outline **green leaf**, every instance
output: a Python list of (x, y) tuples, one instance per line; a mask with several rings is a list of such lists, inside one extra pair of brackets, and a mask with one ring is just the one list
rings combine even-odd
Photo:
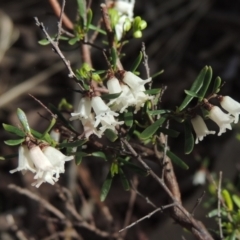
[(159, 130), (160, 132), (164, 133), (164, 134), (169, 136), (175, 138), (179, 136), (179, 132), (172, 129), (169, 129), (160, 127)]
[(210, 211), (207, 216), (210, 218), (215, 217), (218, 215), (218, 209), (213, 209), (215, 210)]
[(21, 144), (24, 140), (25, 142), (25, 138), (20, 139), (8, 140), (4, 141), (5, 144), (11, 146), (15, 146)]
[(80, 17), (83, 22), (83, 26), (82, 26), (83, 28), (86, 24), (86, 15), (85, 17), (86, 9), (86, 1), (84, 0), (77, 0), (78, 6), (78, 10)]
[(119, 169), (119, 167), (118, 162), (114, 161), (111, 165), (110, 172), (111, 172), (111, 176), (114, 177), (117, 173), (118, 175)]
[(148, 114), (153, 116), (158, 115), (164, 114), (167, 113), (171, 113), (171, 110), (154, 110), (152, 111), (148, 111)]
[(184, 148), (185, 154), (190, 154), (192, 151), (194, 147), (194, 137), (193, 137), (191, 124), (189, 120), (186, 120), (184, 123), (185, 139), (185, 144)]
[(16, 127), (11, 125), (5, 124), (4, 123), (2, 124), (5, 131), (15, 134), (20, 137), (24, 137), (25, 135), (25, 133), (23, 131)]
[(162, 74), (164, 71), (165, 70), (160, 70), (160, 71), (152, 75), (151, 78), (153, 79), (158, 76)]
[(18, 154), (9, 154), (11, 155), (0, 156), (0, 161), (5, 160), (6, 160), (18, 157)]
[(58, 144), (58, 146), (56, 147), (60, 148), (73, 147), (77, 147), (81, 146), (87, 142), (88, 140), (86, 139), (82, 139), (84, 140), (79, 140), (72, 142), (66, 142)]
[[(208, 69), (208, 68), (206, 65), (201, 71), (192, 85), (190, 89), (191, 93), (192, 92), (198, 93), (201, 88), (202, 87), (205, 76)], [(190, 103), (193, 98), (192, 96), (187, 95), (182, 103), (179, 108), (179, 111), (181, 111), (185, 108), (186, 108), (189, 103)]]
[(198, 94), (200, 97), (201, 98), (200, 101), (202, 101), (202, 100), (205, 96), (211, 82), (212, 78), (212, 73), (213, 75), (212, 68), (210, 67), (208, 67), (208, 69), (204, 79), (203, 85)]
[(114, 70), (116, 68), (116, 64), (118, 57), (117, 51), (114, 46), (113, 48), (112, 46), (111, 51), (111, 58), (112, 62), (111, 60), (112, 64)]
[(121, 165), (125, 166), (127, 169), (131, 169), (133, 172), (142, 176), (146, 176), (148, 175), (148, 171), (138, 166), (137, 165), (125, 160), (126, 159), (118, 158), (118, 160), (122, 163)]
[(215, 79), (212, 93), (218, 93), (220, 91), (221, 83), (222, 82), (220, 77), (219, 76)]
[(28, 133), (30, 133), (30, 129), (27, 118), (24, 112), (19, 108), (17, 110), (17, 115), (23, 127), (25, 132)]
[(131, 72), (135, 72), (136, 70), (139, 66), (142, 60), (143, 54), (141, 51), (138, 56), (133, 63), (130, 69)]
[(234, 194), (232, 196), (233, 201), (240, 210), (240, 197)]
[(31, 132), (33, 136), (37, 138), (37, 139), (44, 140), (50, 144), (53, 145), (51, 144), (56, 144), (56, 142), (52, 139), (48, 133), (43, 137), (41, 136), (43, 136), (42, 133), (40, 133), (37, 131), (33, 129), (30, 129)]
[(92, 156), (102, 158), (107, 161), (107, 159), (106, 155), (102, 152), (94, 152), (90, 154)]
[(77, 43), (78, 40), (79, 42), (79, 38), (78, 37), (74, 37), (76, 38), (73, 38), (68, 41), (69, 45), (73, 45)]
[(45, 137), (55, 124), (56, 122), (56, 118), (52, 118), (52, 119), (48, 127), (44, 132), (41, 137), (43, 140)]
[(89, 156), (89, 154), (81, 151), (80, 152), (76, 152), (72, 154), (78, 157), (83, 157), (81, 158)]
[(101, 187), (101, 191), (100, 200), (103, 201), (105, 200), (108, 194), (111, 187), (112, 181), (113, 177), (112, 179), (111, 172), (109, 172), (107, 177), (103, 184), (102, 189)]
[(104, 35), (108, 35), (106, 33), (106, 31), (102, 30), (102, 29), (95, 26), (91, 24), (89, 25), (89, 29), (96, 31)]
[(123, 116), (125, 124), (127, 127), (132, 127), (133, 123), (133, 117), (134, 117), (132, 112), (130, 111), (126, 112), (124, 112)]
[(142, 139), (146, 139), (152, 137), (153, 135), (159, 128), (164, 122), (166, 119), (163, 117), (162, 117), (156, 121), (151, 125), (144, 130), (140, 135), (141, 140)]
[[(84, 156), (80, 155), (75, 155), (75, 161), (76, 165), (80, 165), (82, 161)], [(75, 154), (77, 152), (81, 152), (82, 150), (82, 146), (78, 146), (80, 147), (77, 147), (77, 151), (74, 153), (72, 154)]]
[(194, 92), (188, 90), (184, 90), (185, 93), (187, 93), (185, 94), (194, 98), (200, 98), (200, 95)]
[(105, 94), (101, 95), (101, 98), (104, 100), (109, 100), (117, 98), (121, 95), (122, 92), (118, 92), (120, 93), (109, 94)]
[(162, 89), (161, 88), (157, 88), (155, 89), (150, 89), (143, 92), (150, 95), (155, 95), (160, 93)]
[(118, 135), (112, 130), (110, 129), (106, 129), (104, 133), (104, 134), (107, 138), (109, 140), (112, 142), (114, 142), (118, 139)]
[(39, 40), (38, 43), (43, 46), (45, 46), (51, 43), (49, 41), (48, 39), (41, 39), (43, 40)]
[(50, 104), (49, 107), (53, 113), (57, 115), (58, 117), (62, 122), (64, 126), (72, 131), (76, 131), (75, 130), (71, 124), (64, 118), (62, 114), (54, 105)]
[(91, 9), (88, 9), (87, 12), (87, 16), (86, 31), (90, 30), (89, 29), (89, 27), (92, 21), (93, 13)]
[(119, 168), (120, 177), (123, 188), (127, 191), (130, 190), (130, 185), (128, 180), (126, 176), (121, 168)]
[(230, 194), (228, 190), (224, 189), (223, 191), (222, 189), (222, 196), (228, 209), (226, 210), (231, 211), (233, 210), (233, 202)]
[(186, 170), (189, 168), (187, 164), (181, 159), (173, 153), (172, 152), (168, 150), (166, 153), (166, 154), (172, 161), (174, 163), (178, 166)]

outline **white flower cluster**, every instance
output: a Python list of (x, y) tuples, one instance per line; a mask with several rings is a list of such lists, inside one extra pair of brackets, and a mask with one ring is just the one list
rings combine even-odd
[(18, 167), (10, 171), (10, 173), (14, 173), (18, 171), (22, 171), (23, 173), (28, 170), (35, 173), (34, 179), (36, 179), (36, 182), (32, 183), (32, 186), (36, 186), (38, 188), (42, 183), (47, 182), (53, 185), (58, 181), (60, 173), (65, 173), (65, 167), (64, 169), (65, 161), (73, 160), (73, 156), (66, 156), (56, 149), (50, 146), (45, 146), (42, 150), (39, 146), (35, 145), (29, 148), (25, 145), (21, 145), (19, 148)]
[(114, 7), (118, 12), (120, 16), (118, 21), (115, 27), (116, 36), (118, 41), (121, 40), (124, 30), (124, 25), (126, 22), (126, 20), (129, 20), (131, 22), (133, 21), (133, 17), (134, 15), (133, 11), (135, 3), (135, 0), (116, 0), (118, 1), (114, 2)]
[[(240, 109), (240, 103), (239, 103), (228, 96), (222, 96), (220, 97), (219, 98), (221, 107), (228, 112), (228, 114), (224, 113), (218, 106), (213, 106), (209, 112), (209, 113), (208, 117), (213, 121), (219, 126), (219, 131), (218, 136), (219, 136), (223, 133), (225, 133), (227, 129), (231, 130), (232, 129), (231, 124), (232, 122), (237, 123), (239, 119)], [(209, 134), (215, 134), (215, 131), (209, 131), (204, 121), (201, 116), (197, 115), (191, 120), (195, 132), (196, 134), (196, 139), (195, 143), (197, 144), (200, 140), (201, 142), (205, 136)]]
[[(110, 100), (108, 104), (103, 101), (101, 97), (97, 96), (91, 98), (89, 97), (82, 97), (79, 103), (78, 107), (77, 112), (71, 114), (70, 120), (74, 120), (79, 119), (82, 123), (84, 129), (85, 137), (88, 138), (91, 134), (95, 134), (100, 138), (106, 129), (110, 129), (116, 131), (115, 127), (124, 123), (123, 121), (118, 121), (114, 118), (119, 115), (116, 111), (123, 113), (130, 106), (134, 106), (135, 108), (134, 114), (142, 107), (147, 100), (152, 99), (152, 97), (144, 93), (145, 89), (144, 84), (151, 81), (152, 79), (143, 80), (131, 72), (126, 71), (121, 82), (115, 77), (110, 78), (107, 82), (107, 87), (110, 94), (114, 94), (121, 93), (117, 98)], [(98, 131), (97, 128), (100, 124), (101, 126)]]

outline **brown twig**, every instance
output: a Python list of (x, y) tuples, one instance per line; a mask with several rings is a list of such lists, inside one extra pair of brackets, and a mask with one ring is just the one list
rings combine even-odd
[(222, 224), (221, 211), (221, 198), (222, 200), (221, 192), (222, 176), (222, 171), (220, 171), (219, 174), (218, 188), (217, 190), (218, 206), (218, 213), (217, 211), (218, 217), (218, 221), (219, 229), (220, 239), (224, 239), (222, 228)]
[[(60, 5), (57, 0), (49, 0), (49, 2), (51, 5), (56, 15), (56, 16), (60, 17), (62, 9)], [(67, 28), (72, 30), (73, 28), (73, 24), (69, 18), (64, 14), (66, 13), (63, 13), (62, 21), (63, 23)]]
[(62, 32), (62, 24), (64, 11), (66, 0), (62, 0), (62, 5), (60, 14), (58, 24), (58, 31), (57, 35), (55, 39), (55, 43), (56, 41), (58, 45), (58, 43)]
[(201, 195), (197, 200), (191, 212), (192, 216), (194, 216), (194, 213), (197, 208), (201, 203), (204, 196), (206, 192), (204, 190)]

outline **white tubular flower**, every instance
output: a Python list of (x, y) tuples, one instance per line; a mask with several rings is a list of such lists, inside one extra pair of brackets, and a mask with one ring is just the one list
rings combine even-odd
[(215, 122), (219, 127), (220, 129), (218, 135), (219, 136), (223, 133), (225, 133), (227, 128), (228, 129), (231, 130), (232, 128), (230, 122), (231, 124), (233, 122), (233, 118), (227, 114), (224, 113), (219, 107), (215, 106), (213, 106), (209, 113), (209, 118)]
[(125, 109), (129, 106), (134, 105), (135, 101), (135, 99), (130, 89), (127, 85), (123, 84), (120, 85), (120, 84), (117, 78), (113, 77), (114, 78), (109, 79), (107, 83), (107, 87), (109, 91), (110, 94), (114, 94), (122, 92), (120, 96), (114, 99), (110, 100), (110, 102), (106, 105), (111, 106), (111, 109), (115, 111), (120, 111), (121, 113), (125, 111)]
[(52, 129), (50, 133), (50, 137), (55, 141), (58, 143), (59, 143), (61, 135), (58, 129)]
[(37, 170), (44, 171), (48, 171), (53, 170), (53, 166), (49, 160), (43, 153), (39, 146), (35, 145), (33, 147), (29, 149), (29, 155)]
[(120, 0), (119, 0), (115, 2), (114, 8), (121, 14), (126, 14), (129, 18), (133, 18), (134, 13), (133, 12), (134, 7), (135, 3), (135, 0), (126, 1)]
[(194, 174), (193, 179), (193, 185), (204, 185), (206, 182), (206, 171), (205, 169), (201, 169), (199, 170)]
[(19, 150), (18, 162), (18, 166), (17, 168), (10, 171), (11, 174), (16, 172), (19, 171), (29, 170), (34, 173), (36, 170), (30, 157), (29, 152), (29, 151), (26, 145), (20, 145)]
[(115, 131), (115, 127), (120, 124), (122, 124), (125, 122), (121, 121), (119, 122), (115, 120), (114, 116), (118, 116), (119, 114), (111, 110), (100, 97), (96, 96), (97, 97), (93, 97), (91, 102), (92, 104), (93, 109), (96, 115), (95, 119), (96, 119), (94, 126), (95, 127), (97, 127), (101, 122), (102, 126), (100, 129), (101, 133), (102, 133), (107, 129), (111, 129), (114, 131)]
[(94, 128), (95, 121), (93, 115), (94, 114), (90, 114), (89, 118), (87, 119), (81, 119), (81, 120), (83, 127), (86, 139), (87, 138), (91, 137), (89, 136), (93, 134), (94, 134), (98, 136), (100, 138), (101, 138), (101, 134), (96, 128), (95, 126)]
[(125, 82), (133, 91), (137, 91), (141, 89), (138, 89), (143, 86), (147, 83), (151, 81), (153, 79), (151, 78), (150, 78), (146, 80), (144, 80), (137, 76), (131, 72), (129, 71), (127, 71), (124, 73), (123, 82)]
[(237, 123), (239, 119), (240, 109), (240, 103), (231, 98), (232, 97), (226, 96), (222, 96), (224, 97), (220, 98), (220, 103), (223, 109), (224, 109), (232, 115), (233, 115), (235, 119), (234, 123), (236, 124)]
[(37, 187), (38, 188), (39, 188), (41, 184), (46, 182), (52, 185), (54, 185), (58, 180), (58, 178), (57, 177), (53, 177), (53, 172), (47, 171), (43, 172), (39, 172), (34, 176), (35, 177), (33, 178), (38, 180), (30, 185)]
[(202, 141), (205, 136), (209, 134), (215, 134), (215, 131), (209, 131), (204, 121), (201, 116), (197, 115), (195, 117), (191, 119), (191, 122), (193, 127), (196, 134), (196, 139), (195, 144), (198, 144), (199, 141)]
[(65, 155), (61, 152), (55, 148), (50, 146), (45, 146), (42, 150), (43, 153), (48, 159), (52, 165), (53, 167), (53, 171), (56, 175), (56, 178), (59, 178), (59, 174), (65, 172), (65, 168), (64, 167), (65, 161), (68, 161), (73, 159), (75, 157), (71, 156), (67, 156)]
[(91, 112), (91, 101), (88, 97), (85, 97), (81, 98), (81, 99), (79, 103), (78, 108), (76, 113), (71, 113), (71, 116), (70, 121), (83, 118), (86, 119), (87, 119)]
[(123, 35), (124, 29), (124, 25), (127, 18), (128, 20), (128, 17), (124, 15), (120, 17), (117, 24), (115, 25), (115, 29), (116, 37), (118, 41), (121, 40), (121, 39)]

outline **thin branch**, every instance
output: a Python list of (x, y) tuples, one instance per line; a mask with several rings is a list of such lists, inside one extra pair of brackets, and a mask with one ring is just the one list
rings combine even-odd
[(206, 192), (204, 190), (201, 195), (197, 200), (191, 212), (192, 216), (194, 216), (194, 213), (197, 208), (201, 203), (203, 198), (204, 197)]
[(57, 115), (53, 114), (51, 110), (39, 100), (32, 95), (31, 94), (27, 94), (31, 97), (43, 107), (46, 111), (50, 113), (50, 114), (53, 118), (57, 119)]
[(222, 171), (220, 171), (219, 174), (218, 190), (217, 192), (218, 202), (218, 213), (217, 211), (218, 217), (218, 221), (219, 229), (220, 239), (224, 239), (222, 228), (222, 224), (221, 211), (221, 198), (222, 200), (221, 192), (222, 176)]
[[(143, 42), (142, 41), (142, 46), (141, 50), (143, 54), (144, 59), (143, 63), (145, 67), (147, 78), (147, 79), (150, 78), (150, 69), (148, 63), (148, 55), (146, 53), (145, 43)], [(152, 82), (149, 83), (149, 88), (151, 89)]]
[[(55, 13), (59, 18), (62, 10), (61, 7), (58, 2), (57, 0), (49, 0), (49, 2), (51, 5)], [(62, 21), (63, 23), (67, 28), (72, 30), (73, 28), (73, 24), (69, 18), (63, 13)]]
[(118, 231), (121, 232), (132, 227), (142, 221), (146, 219), (147, 218), (149, 218), (156, 213), (163, 210), (164, 209), (166, 209), (172, 207), (176, 205), (175, 203), (171, 203), (173, 204), (166, 205), (158, 208), (153, 211), (147, 215), (139, 219), (126, 227)]
[[(77, 78), (72, 69), (70, 63), (65, 57), (62, 53), (58, 46), (58, 45), (49, 35), (45, 28), (43, 23), (39, 21), (37, 17), (34, 17), (36, 24), (36, 25), (40, 27), (40, 28), (43, 32), (47, 38), (47, 39), (51, 44), (53, 48), (53, 49), (60, 57), (66, 66), (69, 72), (69, 77), (71, 78), (75, 78), (77, 81)], [(80, 86), (80, 87), (83, 92), (84, 88)]]
[(58, 45), (59, 41), (62, 31), (61, 31), (62, 29), (62, 25), (64, 10), (66, 2), (66, 0), (62, 0), (62, 5), (60, 14), (58, 24), (58, 32), (56, 37), (55, 40), (57, 43)]
[[(127, 227), (128, 226), (131, 219), (132, 214), (133, 210), (133, 207), (136, 200), (137, 192), (133, 190), (132, 189), (129, 201), (128, 209), (126, 215), (123, 226), (124, 227), (123, 229)], [(133, 178), (132, 185), (133, 185), (135, 189), (136, 188), (138, 184), (138, 179), (136, 175)], [(126, 230), (121, 236), (123, 238), (124, 238), (127, 232)]]

